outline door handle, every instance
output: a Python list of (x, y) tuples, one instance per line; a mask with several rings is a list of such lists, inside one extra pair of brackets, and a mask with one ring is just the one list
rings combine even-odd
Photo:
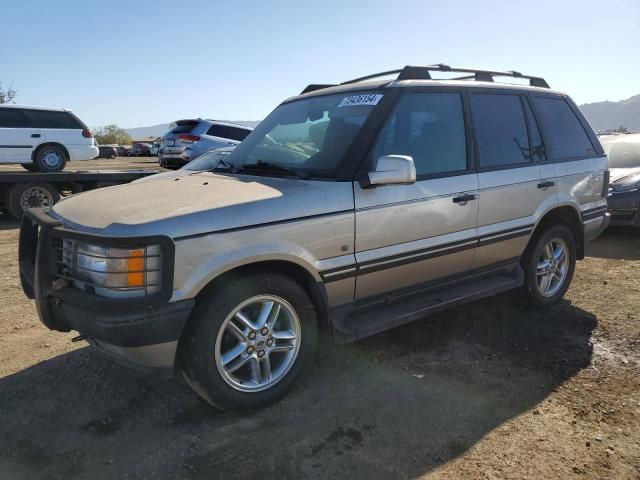
[(544, 181), (540, 183), (536, 186), (540, 189), (545, 189), (551, 187), (552, 187), (556, 184), (555, 183), (554, 181)]
[(467, 203), (469, 201), (475, 200), (477, 198), (476, 195), (468, 194), (462, 194), (455, 197), (452, 200), (452, 201), (459, 204), (463, 205)]
[(35, 133), (33, 134), (31, 134), (31, 138), (40, 138), (41, 136), (41, 134)]

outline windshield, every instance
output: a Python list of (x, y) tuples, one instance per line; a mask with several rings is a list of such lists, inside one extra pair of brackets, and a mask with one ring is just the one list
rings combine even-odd
[(204, 154), (182, 167), (183, 170), (202, 171), (211, 170), (219, 164), (224, 165), (220, 161), (228, 156), (232, 149), (225, 148), (225, 149), (212, 150)]
[(225, 159), (236, 168), (241, 170), (249, 164), (260, 168), (251, 168), (252, 173), (261, 171), (272, 175), (286, 175), (286, 168), (315, 177), (334, 178), (342, 160), (368, 116), (382, 98), (382, 94), (377, 93), (357, 94), (350, 93), (309, 98), (280, 105)]
[(625, 168), (640, 167), (640, 134), (626, 134), (624, 135), (617, 135), (609, 137), (599, 138), (603, 148), (609, 157), (609, 164), (611, 168)]

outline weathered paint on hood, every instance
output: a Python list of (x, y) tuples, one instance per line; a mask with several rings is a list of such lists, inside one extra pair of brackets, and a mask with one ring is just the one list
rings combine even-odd
[(62, 220), (66, 227), (88, 232), (116, 236), (140, 236), (156, 234), (164, 234), (173, 238), (317, 215), (354, 209), (352, 184), (348, 182), (317, 181), (242, 175), (234, 176), (217, 174), (209, 172), (199, 172), (189, 175), (147, 182), (135, 183), (94, 190), (66, 198), (53, 207), (52, 216)]

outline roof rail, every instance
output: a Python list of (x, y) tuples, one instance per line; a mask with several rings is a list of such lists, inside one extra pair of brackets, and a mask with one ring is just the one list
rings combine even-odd
[(493, 77), (496, 76), (528, 79), (530, 86), (544, 88), (550, 88), (548, 84), (543, 78), (534, 76), (524, 75), (517, 71), (495, 71), (476, 69), (452, 67), (445, 64), (437, 64), (426, 66), (406, 66), (401, 69), (387, 71), (369, 75), (340, 83), (342, 85), (356, 83), (366, 80), (391, 75), (397, 74), (397, 80), (420, 79), (432, 79), (430, 72), (434, 71), (445, 72), (463, 73), (472, 74), (452, 79), (453, 80), (469, 80), (490, 82), (494, 81)]

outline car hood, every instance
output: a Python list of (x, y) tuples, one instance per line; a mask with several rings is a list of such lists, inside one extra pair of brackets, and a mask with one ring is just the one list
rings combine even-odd
[(117, 236), (141, 236), (161, 234), (175, 238), (212, 232), (246, 227), (293, 219), (353, 210), (354, 206), (352, 184), (348, 182), (319, 181), (242, 175), (222, 175), (209, 172), (197, 172), (189, 175), (103, 188), (68, 197), (55, 205), (50, 213), (53, 217), (61, 220), (66, 227), (86, 232)]
[(634, 167), (632, 168), (610, 168), (610, 183), (614, 183), (632, 175), (640, 174), (640, 167)]

